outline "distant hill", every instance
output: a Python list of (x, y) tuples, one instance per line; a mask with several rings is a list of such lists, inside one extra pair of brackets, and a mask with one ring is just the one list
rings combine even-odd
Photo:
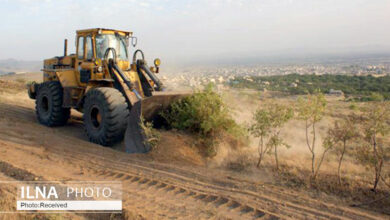
[(0, 60), (0, 75), (9, 74), (7, 73), (13, 72), (17, 73), (22, 72), (35, 72), (40, 71), (40, 70), (42, 67), (42, 62), (40, 61), (27, 61), (12, 59), (2, 59), (4, 60)]

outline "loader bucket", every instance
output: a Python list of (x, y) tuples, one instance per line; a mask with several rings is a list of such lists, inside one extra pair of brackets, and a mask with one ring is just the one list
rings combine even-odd
[(149, 145), (141, 124), (141, 117), (146, 121), (152, 121), (156, 125), (155, 123), (160, 123), (161, 119), (160, 112), (168, 108), (171, 104), (173, 102), (183, 97), (187, 96), (191, 94), (190, 92), (172, 93), (174, 92), (154, 92), (153, 96), (145, 98), (140, 101), (136, 102), (132, 107), (130, 111), (127, 128), (124, 139), (126, 152), (129, 153), (147, 153), (152, 147)]

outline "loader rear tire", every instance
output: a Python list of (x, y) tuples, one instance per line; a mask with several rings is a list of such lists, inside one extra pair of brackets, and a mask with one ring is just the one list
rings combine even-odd
[(126, 129), (129, 112), (127, 103), (121, 92), (116, 89), (102, 87), (104, 88), (97, 88), (89, 90), (86, 95), (84, 105), (84, 113), (83, 117), (85, 130), (91, 142), (105, 146), (110, 146), (122, 140)]
[(41, 84), (37, 92), (36, 101), (36, 114), (39, 122), (44, 125), (51, 127), (56, 126), (60, 126), (65, 125), (68, 120), (70, 116), (70, 108), (62, 108), (63, 98), (63, 89), (61, 85), (58, 81), (49, 81)]

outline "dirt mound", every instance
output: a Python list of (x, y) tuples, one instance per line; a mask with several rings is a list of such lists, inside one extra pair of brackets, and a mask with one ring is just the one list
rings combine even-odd
[(167, 131), (161, 131), (161, 137), (160, 141), (156, 147), (148, 154), (152, 159), (160, 162), (177, 163), (186, 163), (198, 165), (202, 166), (206, 165), (206, 161), (204, 157), (199, 150), (199, 148), (194, 145), (195, 141), (195, 137), (185, 134), (179, 132)]
[[(215, 156), (208, 156), (206, 152), (207, 150), (207, 146), (203, 146), (197, 139), (195, 135), (177, 131), (178, 130), (160, 130), (161, 136), (159, 143), (152, 151), (145, 155), (150, 160), (167, 163), (182, 164), (203, 166), (210, 167), (225, 167), (240, 160), (248, 155), (245, 149), (242, 145), (242, 143), (228, 139), (217, 144), (216, 151), (217, 151)], [(243, 166), (245, 163), (243, 160)]]

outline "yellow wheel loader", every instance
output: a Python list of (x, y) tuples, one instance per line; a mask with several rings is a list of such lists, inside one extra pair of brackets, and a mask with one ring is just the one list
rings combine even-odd
[(105, 146), (110, 146), (124, 139), (127, 153), (146, 153), (150, 148), (140, 124), (142, 119), (157, 123), (162, 120), (158, 113), (169, 107), (171, 102), (180, 98), (185, 94), (163, 92), (164, 86), (155, 74), (159, 72), (160, 59), (154, 59), (154, 67), (149, 67), (141, 50), (135, 50), (130, 64), (128, 47), (130, 43), (135, 47), (136, 39), (131, 32), (100, 28), (81, 30), (76, 32), (76, 54), (67, 55), (67, 40), (65, 40), (64, 55), (44, 60), (43, 83), (32, 83), (28, 85), (28, 93), (31, 98), (36, 100), (36, 113), (39, 123), (48, 126), (61, 126), (66, 124), (70, 116), (70, 109), (73, 108), (83, 113), (83, 120), (86, 133), (90, 141)]

